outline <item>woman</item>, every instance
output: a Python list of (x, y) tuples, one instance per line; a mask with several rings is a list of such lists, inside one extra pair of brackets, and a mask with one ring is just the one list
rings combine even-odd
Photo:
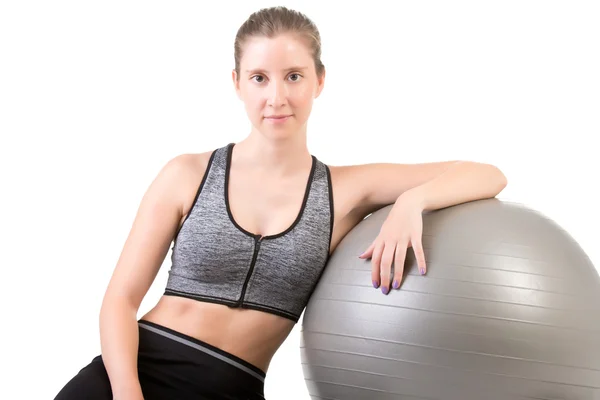
[[(320, 34), (312, 22), (301, 13), (275, 6), (252, 14), (237, 33), (235, 44), (235, 67), (232, 78), (236, 92), (245, 105), (253, 129), (245, 140), (199, 154), (184, 154), (170, 160), (159, 173), (144, 196), (105, 295), (100, 316), (101, 354), (82, 370), (59, 392), (57, 399), (239, 399), (263, 399), (263, 383), (272, 357), (298, 320), (332, 252), (344, 236), (368, 214), (388, 204), (395, 203), (378, 236), (360, 257), (371, 258), (373, 285), (385, 294), (401, 285), (402, 269), (396, 267), (394, 276), (390, 276), (392, 262), (402, 267), (407, 248), (413, 246), (423, 275), (426, 268), (421, 242), (421, 212), (497, 195), (507, 183), (503, 174), (495, 166), (470, 162), (445, 162), (407, 165), (397, 164), (375, 164), (335, 167), (325, 165), (307, 151), (307, 123), (313, 103), (324, 87), (325, 69), (320, 60)], [(173, 241), (172, 265), (165, 293), (153, 309), (136, 321), (137, 311)]]

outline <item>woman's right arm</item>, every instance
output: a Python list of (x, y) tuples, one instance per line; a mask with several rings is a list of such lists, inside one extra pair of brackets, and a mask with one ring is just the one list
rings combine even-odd
[(137, 362), (139, 337), (137, 319), (137, 313), (143, 299), (154, 280), (165, 258), (183, 215), (184, 205), (189, 195), (190, 185), (197, 185), (197, 173), (192, 172), (197, 166), (192, 154), (184, 154), (170, 160), (161, 170), (149, 187), (143, 197), (131, 229), (109, 283), (102, 303), (99, 320), (102, 358), (110, 381), (114, 400), (124, 400), (143, 399), (142, 392), (138, 377)]

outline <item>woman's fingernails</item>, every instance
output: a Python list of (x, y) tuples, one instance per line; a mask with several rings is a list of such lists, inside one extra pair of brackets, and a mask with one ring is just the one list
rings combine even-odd
[(374, 280), (372, 281), (373, 285), (374, 288), (378, 288), (379, 286), (378, 282)]
[(420, 274), (423, 275), (425, 274), (425, 271), (422, 267), (420, 270)]
[(381, 289), (383, 294), (388, 294), (389, 289), (387, 287), (383, 286)]
[(393, 284), (393, 288), (396, 289), (399, 287), (399, 284), (397, 280), (394, 280)]

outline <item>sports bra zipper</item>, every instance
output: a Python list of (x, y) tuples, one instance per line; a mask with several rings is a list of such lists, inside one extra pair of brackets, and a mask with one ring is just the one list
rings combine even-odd
[(253, 256), (249, 270), (243, 286), (242, 291), (239, 302), (238, 302), (241, 306), (244, 302), (244, 298), (248, 283), (253, 271), (256, 261), (259, 249), (260, 249), (260, 245), (263, 239), (263, 236), (256, 236), (254, 237), (255, 241), (255, 247)]

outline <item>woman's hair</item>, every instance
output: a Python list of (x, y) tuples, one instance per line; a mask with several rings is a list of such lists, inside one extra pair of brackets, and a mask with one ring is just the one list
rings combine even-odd
[(300, 12), (281, 6), (276, 7), (264, 8), (251, 14), (248, 18), (241, 26), (238, 31), (235, 39), (234, 48), (235, 70), (239, 80), (240, 74), (240, 63), (243, 53), (243, 48), (247, 40), (252, 37), (259, 36), (269, 38), (273, 38), (279, 35), (288, 33), (296, 36), (305, 42), (312, 51), (315, 68), (318, 78), (324, 73), (324, 66), (321, 60), (321, 40), (319, 32), (314, 22)]

